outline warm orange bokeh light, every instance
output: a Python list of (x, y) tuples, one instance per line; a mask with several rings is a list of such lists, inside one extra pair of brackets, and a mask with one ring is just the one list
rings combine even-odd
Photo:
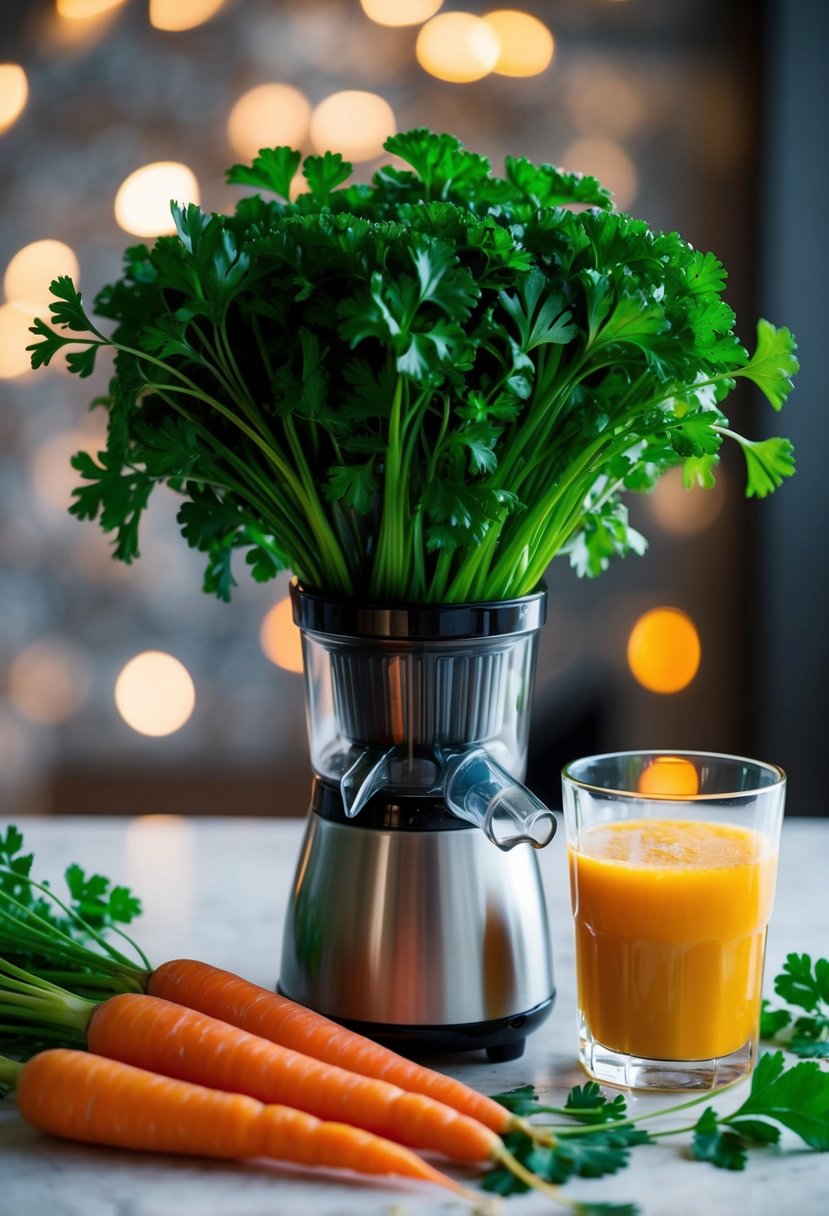
[(287, 597), (274, 606), (265, 616), (260, 631), (260, 644), (267, 658), (276, 665), (288, 671), (300, 673), (303, 669), (300, 629), (293, 622), (291, 600)]
[(170, 210), (171, 199), (181, 204), (200, 203), (200, 194), (197, 178), (187, 166), (177, 162), (161, 162), (148, 164), (136, 170), (125, 179), (118, 190), (114, 203), (115, 217), (120, 227), (130, 234), (145, 237), (152, 237), (175, 232), (175, 226)]
[(442, 6), (443, 0), (359, 0), (366, 16), (376, 23), (385, 26), (400, 27), (419, 24), (429, 19), (437, 13)]
[(126, 0), (56, 0), (55, 10), (58, 16), (69, 20), (87, 20), (101, 16), (123, 5)]
[(178, 730), (190, 719), (195, 703), (195, 691), (192, 679), (185, 666), (173, 656), (159, 651), (146, 651), (137, 655), (126, 664), (117, 678), (115, 689), (115, 703), (125, 723), (138, 733), (154, 737), (166, 736)]
[(274, 82), (259, 85), (244, 93), (236, 102), (231, 110), (227, 125), (228, 140), (235, 153), (244, 159), (252, 160), (261, 149), (285, 145), (300, 149), (306, 142), (311, 114), (311, 104), (300, 90), (288, 84)]
[(552, 61), (554, 50), (554, 40), (547, 26), (535, 16), (516, 10), (496, 10), (484, 15), (484, 20), (496, 35), (500, 43), (500, 51), (493, 71), (497, 74), (515, 77), (529, 77), (543, 72)]
[(681, 610), (670, 607), (659, 607), (645, 613), (635, 624), (629, 638), (627, 649), (627, 657), (630, 670), (638, 682), (649, 691), (664, 694), (677, 693), (690, 684), (698, 671), (701, 657), (701, 645), (697, 630), (690, 618)]
[(182, 31), (195, 28), (210, 19), (222, 8), (225, 0), (149, 0), (149, 16), (150, 24), (158, 29), (166, 31)]
[(82, 703), (88, 684), (88, 674), (84, 663), (72, 647), (59, 639), (42, 639), (31, 644), (15, 656), (8, 673), (9, 698), (16, 711), (30, 721), (46, 725), (54, 725), (70, 717)]
[(639, 792), (646, 796), (688, 798), (696, 796), (699, 791), (699, 777), (695, 765), (684, 757), (666, 755), (657, 757), (640, 775), (638, 787)]
[(318, 154), (328, 150), (341, 153), (345, 159), (352, 161), (367, 161), (381, 152), (385, 139), (396, 132), (395, 118), (391, 106), (384, 98), (371, 92), (348, 90), (329, 95), (314, 109), (310, 127), (311, 141)]
[(76, 255), (68, 245), (53, 239), (43, 239), (26, 245), (11, 258), (5, 273), (3, 283), (7, 299), (21, 308), (34, 313), (40, 311), (47, 313), (53, 299), (49, 289), (50, 282), (62, 275), (69, 275), (77, 285), (79, 274), (79, 265)]
[(31, 476), (35, 491), (41, 502), (64, 515), (72, 503), (72, 492), (81, 482), (80, 474), (71, 466), (71, 458), (80, 450), (95, 454), (106, 447), (106, 432), (93, 433), (79, 429), (70, 429), (47, 436), (34, 450), (31, 459)]
[(25, 107), (29, 94), (27, 78), (24, 69), (20, 65), (13, 63), (1, 63), (0, 68), (0, 132), (4, 131), (15, 122)]
[(649, 509), (658, 524), (668, 532), (678, 535), (693, 535), (706, 529), (720, 514), (725, 502), (724, 483), (725, 479), (722, 469), (717, 466), (717, 486), (712, 489), (695, 486), (687, 490), (683, 483), (682, 469), (678, 467), (670, 470), (661, 477), (647, 501)]
[(22, 309), (11, 303), (0, 305), (0, 378), (7, 379), (18, 377), (31, 370), (31, 357), (25, 348), (36, 340), (30, 329), (34, 319), (30, 310)]
[(495, 68), (500, 51), (500, 42), (494, 31), (483, 18), (467, 12), (450, 12), (433, 17), (419, 32), (416, 45), (416, 55), (419, 63), (427, 72), (441, 80), (458, 83), (472, 82), (483, 78)]

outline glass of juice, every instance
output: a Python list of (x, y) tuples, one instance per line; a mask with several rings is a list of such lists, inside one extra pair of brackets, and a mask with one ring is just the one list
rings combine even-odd
[(564, 768), (562, 780), (575, 937), (580, 1061), (597, 1081), (638, 1089), (709, 1089), (734, 1081), (752, 1069), (757, 1050), (765, 939), (773, 901), (786, 778), (777, 766), (738, 757), (694, 752), (645, 752), (605, 754), (577, 760)]

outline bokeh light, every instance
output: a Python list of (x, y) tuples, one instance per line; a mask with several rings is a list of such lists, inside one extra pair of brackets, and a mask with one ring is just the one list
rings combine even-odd
[(3, 284), (8, 301), (34, 314), (40, 310), (48, 311), (52, 298), (49, 288), (50, 282), (61, 275), (69, 275), (77, 285), (79, 274), (78, 260), (72, 249), (63, 242), (52, 239), (44, 239), (26, 245), (12, 257), (5, 272)]
[(25, 107), (29, 92), (26, 74), (22, 66), (14, 63), (1, 63), (0, 68), (0, 132), (4, 131), (14, 123), (20, 115)]
[(181, 728), (190, 718), (195, 705), (195, 691), (192, 679), (185, 666), (172, 655), (158, 651), (146, 651), (137, 655), (126, 664), (118, 676), (115, 687), (115, 704), (125, 722), (138, 733), (154, 737), (170, 735)]
[(696, 796), (699, 791), (699, 776), (695, 765), (685, 757), (666, 755), (657, 757), (641, 772), (637, 791), (646, 796), (686, 798)]
[(106, 434), (104, 430), (96, 434), (73, 429), (59, 432), (46, 438), (35, 448), (31, 458), (31, 476), (38, 498), (47, 506), (63, 514), (72, 503), (72, 492), (81, 482), (81, 476), (70, 464), (71, 457), (81, 450), (96, 453), (106, 447)]
[(670, 470), (662, 476), (647, 500), (648, 507), (658, 525), (668, 532), (677, 535), (693, 535), (702, 531), (715, 521), (721, 512), (725, 503), (724, 476), (722, 470), (718, 465), (716, 486), (710, 490), (697, 485), (689, 490), (685, 488), (682, 478), (682, 469), (678, 467)]
[(82, 21), (99, 17), (123, 5), (126, 0), (56, 0), (55, 10), (58, 16), (66, 19)]
[(224, 0), (149, 0), (149, 16), (150, 24), (158, 29), (166, 31), (182, 31), (194, 28), (206, 22), (223, 7)]
[(88, 667), (75, 648), (60, 639), (42, 639), (29, 645), (14, 658), (8, 671), (8, 689), (10, 702), (19, 714), (33, 722), (45, 725), (56, 725), (71, 716), (82, 703), (88, 688)]
[(114, 203), (115, 217), (120, 227), (133, 235), (151, 237), (175, 232), (175, 226), (170, 211), (170, 201), (174, 200), (181, 204), (200, 202), (200, 192), (196, 177), (186, 165), (176, 162), (159, 161), (143, 166), (128, 176), (118, 189)]
[(619, 210), (627, 210), (638, 193), (638, 177), (634, 163), (623, 147), (614, 141), (602, 138), (586, 138), (578, 140), (570, 146), (561, 159), (561, 165), (565, 170), (594, 176), (613, 193), (615, 205)]
[(554, 50), (554, 39), (547, 26), (534, 15), (515, 10), (496, 10), (484, 15), (485, 22), (495, 33), (501, 45), (493, 71), (497, 74), (514, 77), (529, 77), (543, 72), (552, 61)]
[(564, 82), (564, 102), (572, 116), (575, 127), (582, 135), (622, 138), (629, 136), (641, 129), (649, 117), (643, 94), (644, 85), (638, 81), (638, 89), (613, 65), (601, 59), (588, 58), (584, 63), (573, 65)]
[(353, 161), (369, 160), (381, 153), (385, 139), (396, 132), (395, 118), (392, 108), (386, 100), (377, 94), (358, 90), (346, 90), (329, 95), (317, 105), (311, 118), (310, 132), (312, 145), (317, 152), (331, 151), (340, 152), (345, 159)]
[(0, 378), (9, 379), (21, 376), (31, 369), (30, 353), (26, 351), (26, 346), (34, 342), (36, 337), (29, 331), (33, 318), (31, 312), (10, 303), (0, 305)]
[(467, 12), (450, 12), (436, 16), (423, 26), (418, 35), (416, 46), (416, 56), (422, 68), (437, 78), (448, 82), (465, 83), (482, 79), (494, 69), (500, 53), (500, 42), (494, 31), (483, 18)]
[(286, 597), (275, 605), (265, 616), (260, 631), (260, 644), (267, 658), (276, 665), (288, 671), (300, 673), (303, 669), (301, 642), (301, 635), (293, 620), (290, 597)]
[(229, 115), (227, 126), (228, 140), (235, 153), (246, 160), (252, 160), (262, 148), (286, 145), (296, 148), (303, 147), (307, 137), (311, 114), (311, 105), (305, 95), (292, 85), (281, 83), (265, 83), (249, 90), (236, 101)]
[(360, 0), (361, 6), (366, 16), (377, 24), (393, 27), (401, 27), (423, 23), (435, 15), (442, 8), (443, 0)]
[(697, 674), (701, 657), (701, 644), (695, 625), (687, 614), (673, 607), (658, 607), (647, 612), (638, 619), (631, 632), (627, 647), (628, 664), (635, 679), (647, 690), (662, 694), (674, 694), (687, 687)]

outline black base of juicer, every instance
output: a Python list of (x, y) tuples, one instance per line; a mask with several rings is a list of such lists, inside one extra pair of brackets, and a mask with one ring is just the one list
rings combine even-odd
[(341, 1024), (407, 1057), (426, 1057), (432, 1055), (485, 1050), (489, 1062), (498, 1063), (516, 1060), (523, 1055), (527, 1036), (539, 1027), (551, 1013), (555, 998), (555, 991), (548, 1000), (525, 1012), (501, 1019), (460, 1025), (416, 1026), (393, 1025), (341, 1019), (335, 1019)]

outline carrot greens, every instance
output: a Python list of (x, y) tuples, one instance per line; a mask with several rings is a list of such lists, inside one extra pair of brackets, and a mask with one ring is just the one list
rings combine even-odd
[(644, 552), (646, 540), (629, 525), (624, 494), (649, 491), (669, 468), (680, 467), (686, 486), (712, 486), (722, 441), (736, 441), (746, 457), (746, 494), (763, 498), (794, 472), (793, 447), (786, 438), (748, 439), (730, 428), (722, 403), (740, 379), (751, 381), (779, 411), (798, 368), (792, 334), (761, 319), (751, 356), (734, 333), (734, 314), (722, 297), (727, 272), (714, 256), (613, 209), (610, 194), (595, 180), (509, 156), (502, 177), (454, 137), (420, 129), (390, 137), (384, 147), (408, 167), (383, 166), (368, 185), (344, 184), (352, 167), (336, 154), (306, 157), (302, 168), (307, 190), (289, 201), (301, 154), (288, 148), (264, 149), (250, 166), (233, 166), (227, 181), (253, 189), (228, 216), (172, 203), (176, 234), (126, 249), (122, 277), (99, 292), (90, 313), (69, 277), (54, 280), (50, 321), (36, 320), (31, 353), (36, 368), (64, 354), (70, 371), (86, 378), (103, 351), (115, 355), (109, 390), (96, 400), (110, 415), (106, 449), (72, 458), (81, 479), (70, 511), (114, 534), (114, 556), (129, 563), (139, 555), (139, 523), (154, 487), (165, 483), (182, 497), (177, 519), (187, 543), (207, 555), (204, 590), (229, 600), (234, 583), (232, 555), (241, 549), (255, 579), (263, 581), (290, 567), (305, 586), (334, 595), (400, 602), (491, 600), (533, 592), (552, 559), (563, 554), (580, 575), (599, 576), (614, 556)]

